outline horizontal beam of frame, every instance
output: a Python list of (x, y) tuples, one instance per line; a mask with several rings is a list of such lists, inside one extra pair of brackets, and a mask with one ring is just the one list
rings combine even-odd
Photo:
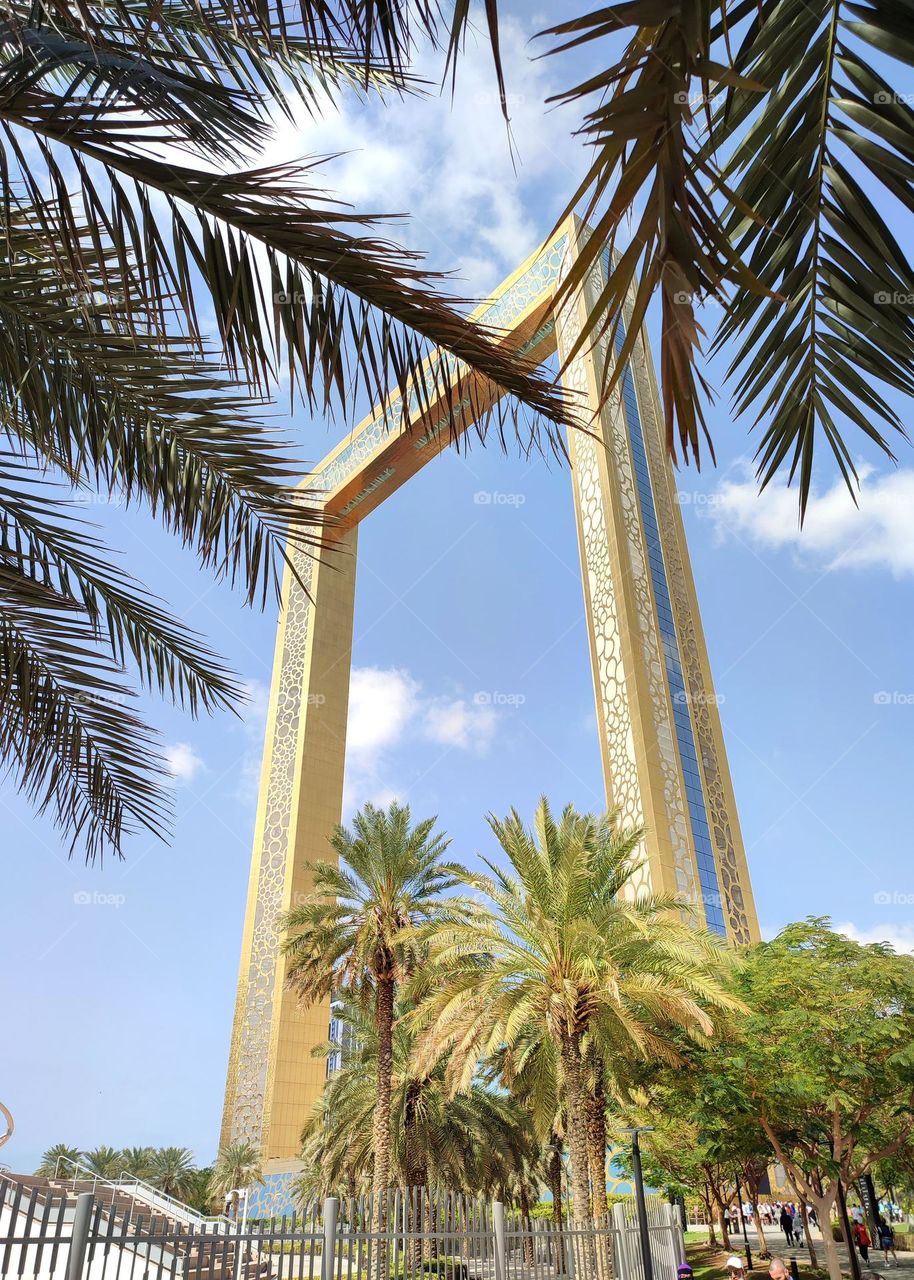
[[(471, 426), (478, 416), (496, 401), (491, 382), (470, 372), (464, 373), (467, 391), (458, 403), (445, 394), (405, 429), (403, 422), (402, 397), (398, 391), (369, 414), (301, 483), (311, 492), (324, 491), (323, 510), (345, 528), (357, 523)], [(555, 351), (556, 342), (551, 306), (568, 237), (564, 226), (533, 253), (471, 317), (504, 334), (501, 345), (538, 364)]]

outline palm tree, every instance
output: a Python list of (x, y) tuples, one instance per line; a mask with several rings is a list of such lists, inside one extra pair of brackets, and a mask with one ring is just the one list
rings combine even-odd
[[(0, 453), (0, 752), (26, 794), (93, 857), (137, 825), (161, 832), (167, 821), (167, 790), (154, 737), (133, 705), (128, 665), (142, 684), (197, 712), (237, 703), (240, 683), (203, 641), (118, 564), (71, 494), (148, 506), (212, 574), (238, 583), (247, 602), (264, 601), (278, 585), (284, 535), (306, 552), (322, 534), (317, 506), (292, 490), (303, 469), (261, 419), (273, 393), (286, 378), (310, 409), (326, 413), (385, 396), (388, 384), (414, 377), (413, 417), (441, 399), (468, 395), (485, 416), (486, 397), (468, 379), (473, 369), (555, 421), (566, 412), (552, 382), (515, 358), (438, 293), (442, 279), (377, 234), (374, 222), (326, 199), (316, 184), (315, 161), (264, 168), (258, 161), (277, 118), (316, 111), (321, 92), (411, 90), (395, 24), (385, 36), (359, 0), (306, 0), (299, 6), (178, 0), (170, 5), (9, 2), (0, 47), (0, 135), (4, 198), (0, 203), (0, 400), (6, 443)], [(214, 333), (204, 331), (199, 316), (214, 316)], [(422, 366), (434, 346), (446, 353)]]
[(77, 1148), (61, 1143), (53, 1146), (45, 1151), (39, 1165), (36, 1170), (36, 1175), (51, 1178), (58, 1176), (65, 1178), (73, 1176), (74, 1166), (83, 1162), (83, 1153)]
[(177, 1198), (181, 1198), (190, 1184), (191, 1176), (194, 1172), (193, 1154), (188, 1148), (166, 1147), (156, 1149), (153, 1154), (149, 1181), (167, 1195)]
[(155, 1153), (155, 1149), (147, 1146), (126, 1148), (121, 1153), (121, 1171), (123, 1175), (138, 1178), (142, 1180), (148, 1180), (153, 1171)]
[[(392, 1040), (390, 1181), (404, 1187), (461, 1189), (474, 1194), (489, 1194), (517, 1183), (519, 1169), (527, 1167), (539, 1149), (527, 1111), (495, 1084), (475, 1080), (466, 1091), (454, 1096), (447, 1086), (444, 1061), (437, 1062), (428, 1074), (417, 1071), (416, 1033), (408, 995), (398, 1000)], [(374, 1014), (352, 1000), (341, 1000), (335, 1015), (346, 1026), (349, 1048), (329, 1080), (302, 1133), (302, 1159), (305, 1169), (296, 1186), (300, 1200), (336, 1193), (352, 1195), (363, 1189), (373, 1164), (378, 1038)], [(325, 1045), (322, 1052), (331, 1053), (339, 1046)]]
[(412, 825), (410, 808), (393, 802), (387, 811), (367, 805), (354, 816), (351, 830), (339, 825), (330, 842), (340, 864), (312, 863), (313, 893), (283, 919), (288, 980), (305, 1001), (316, 1001), (337, 992), (372, 1010), (377, 1039), (376, 1092), (372, 1108), (373, 1188), (379, 1194), (388, 1188), (391, 1176), (391, 1101), (395, 1005), (398, 987), (416, 968), (423, 954), (414, 932), (420, 926), (438, 927), (465, 914), (467, 903), (443, 896), (465, 881), (467, 872), (459, 864), (443, 860), (449, 841), (435, 830), (434, 817)]
[(96, 1176), (109, 1180), (114, 1180), (120, 1176), (122, 1169), (122, 1152), (111, 1147), (103, 1145), (85, 1153), (82, 1158), (81, 1162), (84, 1167)]
[(210, 1180), (212, 1195), (226, 1198), (231, 1192), (233, 1206), (237, 1210), (239, 1190), (263, 1183), (263, 1163), (260, 1151), (254, 1144), (246, 1141), (240, 1141), (227, 1145), (219, 1150)]
[(451, 1087), (467, 1087), (483, 1057), (530, 1037), (530, 1027), (553, 1041), (561, 1067), (561, 1089), (567, 1121), (575, 1219), (587, 1219), (590, 1204), (586, 1110), (586, 1055), (592, 1043), (610, 1065), (616, 1056), (653, 1056), (679, 1060), (669, 1033), (682, 1027), (695, 1036), (711, 1033), (713, 1014), (740, 1006), (724, 991), (719, 975), (725, 953), (717, 939), (682, 922), (680, 901), (660, 895), (631, 896), (642, 830), (620, 828), (615, 815), (581, 815), (568, 805), (557, 823), (544, 797), (536, 811), (534, 831), (528, 830), (515, 810), (503, 822), (490, 815), (489, 823), (510, 864), (510, 873), (489, 862), (490, 876), (481, 882), (490, 901), (489, 909), (430, 933), (429, 993), (419, 1014), (427, 1031), (420, 1064), (448, 1052)]
[(182, 1197), (187, 1205), (201, 1214), (208, 1215), (213, 1211), (214, 1207), (213, 1168), (194, 1169), (188, 1172), (184, 1180), (182, 1192)]

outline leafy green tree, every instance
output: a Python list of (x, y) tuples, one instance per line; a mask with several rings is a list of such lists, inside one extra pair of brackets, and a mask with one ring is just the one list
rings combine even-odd
[(182, 1197), (187, 1205), (202, 1215), (211, 1215), (216, 1207), (221, 1214), (223, 1203), (214, 1204), (216, 1197), (213, 1186), (213, 1167), (202, 1168), (190, 1170), (185, 1177), (182, 1188)]
[(153, 1155), (149, 1181), (164, 1193), (174, 1198), (181, 1199), (189, 1186), (194, 1169), (193, 1153), (187, 1148), (173, 1147), (157, 1148)]
[(354, 816), (351, 830), (338, 826), (330, 842), (340, 864), (312, 863), (314, 892), (300, 905), (288, 913), (283, 922), (288, 981), (309, 1002), (340, 992), (372, 1012), (377, 1040), (377, 1059), (372, 1123), (373, 1189), (380, 1194), (391, 1184), (391, 1109), (395, 1008), (398, 988), (414, 973), (424, 954), (415, 930), (422, 926), (434, 932), (465, 913), (466, 904), (449, 894), (466, 880), (465, 868), (443, 857), (450, 841), (435, 831), (434, 817), (413, 825), (409, 808), (393, 802), (387, 811), (367, 805)]
[[(440, 295), (441, 278), (379, 236), (377, 222), (329, 200), (316, 186), (315, 160), (264, 167), (260, 159), (277, 121), (316, 112), (321, 95), (415, 87), (399, 54), (399, 24), (376, 23), (359, 0), (261, 5), (240, 1), (44, 5), (10, 0), (0, 55), (0, 318), (0, 397), (6, 442), (0, 458), (0, 688), (0, 745), (5, 763), (31, 800), (92, 857), (136, 826), (162, 831), (167, 824), (168, 792), (155, 738), (137, 710), (128, 666), (141, 684), (196, 712), (238, 703), (240, 683), (206, 644), (119, 564), (78, 501), (86, 496), (148, 507), (214, 576), (236, 581), (248, 602), (263, 601), (278, 587), (283, 537), (308, 550), (322, 533), (317, 508), (292, 491), (303, 470), (262, 418), (284, 379), (313, 412), (349, 411), (363, 396), (373, 401), (414, 377), (413, 417), (440, 400), (468, 398), (488, 422), (487, 396), (470, 377), (475, 370), (552, 421), (565, 415), (562, 400), (549, 380), (512, 355)], [(422, 365), (433, 345), (446, 354)], [(468, 15), (453, 15), (457, 38)]]
[(35, 1172), (37, 1176), (50, 1177), (60, 1176), (65, 1177), (72, 1176), (73, 1167), (83, 1161), (83, 1153), (77, 1148), (61, 1143), (53, 1146), (44, 1152), (40, 1163)]
[(590, 1205), (585, 1076), (588, 1044), (595, 1046), (607, 1064), (630, 1055), (677, 1058), (670, 1031), (686, 1026), (695, 1037), (712, 1031), (713, 1015), (736, 1006), (719, 979), (725, 955), (717, 939), (680, 921), (679, 903), (670, 898), (632, 893), (641, 830), (621, 828), (613, 815), (584, 815), (567, 806), (557, 822), (544, 798), (536, 811), (534, 831), (528, 830), (515, 810), (503, 822), (490, 815), (489, 824), (510, 864), (510, 872), (488, 861), (490, 875), (476, 880), (490, 902), (471, 919), (439, 930), (433, 940), (428, 995), (420, 1012), (426, 1032), (426, 1055), (450, 1054), (449, 1075), (455, 1088), (468, 1087), (482, 1059), (529, 1036), (531, 1028), (552, 1039), (561, 1064), (561, 1088), (567, 1122), (575, 1218), (587, 1219)]
[[(746, 1111), (755, 1115), (794, 1186), (815, 1208), (821, 1223), (827, 1224), (834, 1213), (839, 1178), (847, 1187), (878, 1164), (906, 1148), (914, 1131), (914, 957), (896, 954), (887, 944), (861, 945), (832, 930), (824, 918), (789, 925), (772, 941), (751, 947), (735, 979), (735, 989), (751, 1011), (739, 1021), (739, 1042), (732, 1048), (731, 1081), (740, 1080)], [(832, 1280), (840, 1280), (840, 1263), (834, 1241), (826, 1230), (822, 1243)]]

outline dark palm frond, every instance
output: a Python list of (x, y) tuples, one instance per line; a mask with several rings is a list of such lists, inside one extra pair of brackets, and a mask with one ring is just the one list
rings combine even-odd
[[(370, 400), (383, 400), (392, 384), (401, 394), (406, 425), (442, 399), (470, 400), (472, 414), (486, 420), (496, 399), (499, 425), (519, 411), (519, 403), (501, 404), (501, 394), (516, 397), (547, 422), (564, 422), (566, 401), (554, 383), (499, 345), (502, 335), (473, 324), (456, 308), (464, 299), (441, 297), (444, 276), (424, 269), (420, 257), (399, 250), (374, 232), (378, 220), (337, 207), (312, 185), (315, 164), (292, 163), (228, 173), (161, 160), (164, 146), (180, 147), (208, 160), (241, 162), (255, 151), (263, 123), (244, 109), (244, 93), (175, 69), (133, 63), (111, 53), (108, 84), (95, 64), (88, 84), (84, 68), (72, 66), (60, 90), (49, 73), (13, 74), (23, 59), (13, 59), (5, 70), (10, 82), (0, 96), (0, 116), (12, 148), (15, 129), (34, 134), (57, 202), (56, 218), (74, 222), (74, 203), (60, 172), (53, 145), (64, 144), (76, 157), (80, 206), (105, 225), (115, 245), (125, 247), (135, 265), (132, 293), (145, 292), (160, 314), (175, 306), (197, 337), (192, 275), (197, 271), (210, 292), (230, 366), (261, 390), (274, 384), (280, 358), (288, 361), (293, 377), (313, 406), (318, 382), (323, 384), (323, 409), (335, 403), (346, 409), (363, 391)], [(42, 206), (41, 188), (20, 158), (19, 166), (33, 206)], [(159, 192), (168, 205), (167, 234), (163, 234), (161, 210), (150, 206), (150, 192)], [(264, 267), (273, 290), (271, 299), (264, 291)], [(480, 389), (469, 375), (474, 371), (486, 380)], [(62, 52), (57, 72), (67, 69)]]
[(124, 831), (144, 828), (159, 833), (167, 823), (168, 807), (163, 766), (153, 735), (130, 707), (131, 692), (115, 666), (98, 650), (96, 629), (72, 599), (24, 574), (4, 555), (0, 556), (0, 734), (8, 769), (39, 812), (48, 811), (56, 826), (75, 843), (81, 841), (92, 859), (108, 845), (119, 848)]
[(91, 525), (75, 516), (79, 505), (61, 497), (60, 488), (23, 467), (21, 458), (0, 454), (0, 553), (9, 571), (49, 587), (80, 606), (100, 642), (109, 647), (114, 663), (121, 668), (132, 661), (144, 686), (174, 699), (192, 712), (230, 707), (243, 695), (242, 687), (205, 643), (179, 620), (170, 616), (162, 601), (156, 600), (120, 565), (112, 562), (111, 550), (94, 535)]
[[(78, 250), (78, 270), (63, 263), (55, 269), (41, 259), (41, 239), (33, 224), (38, 215), (26, 210), (0, 249), (0, 409), (0, 430), (26, 448), (37, 464), (55, 464), (75, 483), (93, 486), (130, 502), (143, 500), (216, 573), (242, 583), (248, 600), (265, 599), (278, 585), (278, 554), (285, 534), (306, 547), (319, 541), (320, 515), (305, 491), (289, 492), (299, 475), (277, 435), (251, 417), (251, 401), (212, 359), (201, 357), (189, 339), (157, 332), (157, 315), (132, 297), (118, 262), (95, 252), (89, 229), (73, 227), (69, 243)], [(144, 334), (127, 332), (139, 319)]]
[[(772, 82), (763, 106), (737, 89), (730, 94), (715, 126), (736, 141), (729, 165), (739, 197), (756, 210), (759, 219), (749, 222), (734, 211), (727, 226), (739, 253), (766, 286), (766, 296), (736, 295), (721, 327), (716, 343), (740, 342), (729, 372), (736, 375), (736, 406), (767, 422), (757, 455), (760, 481), (766, 485), (784, 464), (798, 481), (802, 516), (808, 498), (817, 441), (823, 438), (852, 492), (857, 472), (840, 420), (845, 418), (891, 457), (891, 436), (906, 435), (904, 423), (879, 386), (914, 394), (914, 276), (907, 252), (890, 228), (891, 210), (914, 210), (914, 111), (877, 66), (885, 68), (885, 54), (904, 66), (914, 65), (910, 6), (878, 1), (819, 0), (799, 6), (777, 0), (756, 7), (736, 57), (737, 67)], [(860, 180), (864, 171), (879, 185), (866, 191)]]
[[(628, 43), (607, 69), (551, 99), (565, 104), (596, 100), (577, 131), (594, 150), (594, 160), (564, 211), (576, 210), (594, 229), (560, 288), (560, 297), (570, 296), (599, 261), (606, 267), (597, 302), (567, 358), (606, 333), (618, 359), (604, 362), (602, 395), (612, 392), (636, 341), (651, 298), (659, 289), (662, 312), (660, 364), (667, 442), (670, 453), (699, 463), (704, 441), (714, 454), (701, 403), (710, 391), (696, 367), (703, 332), (695, 311), (705, 297), (722, 296), (727, 281), (752, 290), (757, 284), (734, 251), (715, 207), (715, 198), (729, 194), (719, 172), (703, 146), (694, 123), (723, 84), (740, 84), (746, 92), (759, 86), (712, 59), (712, 6), (708, 0), (634, 0), (579, 15), (540, 34), (559, 41), (549, 52), (560, 53), (633, 30)], [(628, 304), (632, 311), (621, 343), (615, 340)], [(628, 243), (616, 249), (620, 234)]]

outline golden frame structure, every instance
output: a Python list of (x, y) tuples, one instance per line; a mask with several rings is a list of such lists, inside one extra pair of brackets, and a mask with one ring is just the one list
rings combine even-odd
[[(608, 805), (619, 806), (624, 823), (645, 826), (643, 883), (696, 904), (709, 926), (739, 945), (759, 938), (758, 927), (673, 474), (666, 451), (656, 383), (646, 336), (642, 331), (613, 398), (599, 411), (596, 428), (569, 433), (569, 450), (603, 771)], [(287, 572), (277, 638), (223, 1119), (222, 1145), (247, 1139), (261, 1150), (269, 1173), (295, 1167), (302, 1124), (324, 1085), (327, 1064), (310, 1051), (328, 1039), (329, 1003), (302, 1008), (287, 985), (276, 920), (310, 889), (306, 863), (333, 856), (327, 839), (341, 816), (351, 654), (358, 524), (472, 423), (469, 396), (456, 404), (444, 400), (405, 431), (399, 392), (371, 412), (302, 483), (322, 493), (325, 510), (338, 519), (339, 552), (330, 562), (297, 551), (294, 574)], [(565, 384), (596, 409), (609, 338), (585, 345), (572, 361), (565, 362), (586, 317), (597, 305), (607, 265), (605, 255), (560, 311), (553, 305), (556, 288), (589, 231), (572, 216), (473, 315), (503, 332), (513, 350), (541, 361), (558, 349)]]

